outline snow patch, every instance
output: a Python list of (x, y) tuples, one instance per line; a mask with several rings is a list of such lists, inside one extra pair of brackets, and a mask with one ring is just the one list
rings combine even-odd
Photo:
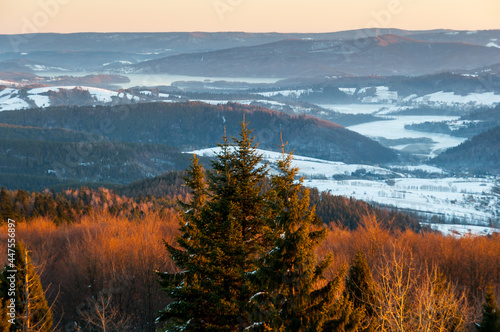
[(491, 42), (487, 44), (486, 47), (491, 47), (500, 48), (500, 46), (497, 44), (493, 42)]
[(18, 110), (22, 109), (29, 108), (29, 104), (27, 102), (22, 99), (18, 97), (14, 97), (12, 98), (0, 98), (0, 111), (11, 110)]
[(486, 235), (490, 235), (494, 233), (500, 233), (500, 229), (488, 227), (471, 225), (449, 224), (433, 224), (427, 223), (423, 225), (428, 225), (434, 230), (438, 231), (445, 235), (449, 236), (460, 237), (473, 235), (477, 236)]
[(258, 94), (267, 97), (271, 97), (279, 95), (281, 95), (285, 97), (292, 97), (297, 98), (303, 94), (308, 93), (310, 93), (314, 90), (310, 89), (302, 89), (298, 90), (282, 90), (276, 91), (262, 92), (256, 93)]
[[(308, 178), (331, 178), (335, 175), (350, 175), (357, 171), (363, 171), (374, 174), (385, 175), (393, 175), (400, 176), (402, 175), (385, 168), (367, 165), (357, 164), (346, 164), (342, 162), (336, 162), (301, 156), (294, 155), (293, 166), (299, 168), (299, 175)], [(282, 153), (272, 151), (257, 149), (257, 153), (261, 154), (264, 159), (274, 164), (280, 159), (282, 158)], [(217, 155), (221, 151), (219, 147), (211, 148), (185, 152), (202, 156), (213, 157)], [(277, 169), (271, 169), (269, 173), (274, 174), (278, 173)]]
[[(390, 103), (394, 102), (398, 100), (398, 95), (396, 91), (390, 91), (388, 87), (384, 86), (378, 86), (374, 89), (376, 89), (375, 94), (374, 96), (367, 96), (362, 99), (363, 104), (364, 103), (385, 103), (389, 102)], [(362, 93), (361, 91), (362, 89), (365, 94), (369, 88), (363, 88), (357, 93)]]
[(48, 96), (38, 95), (29, 95), (28, 98), (34, 101), (37, 107), (49, 107), (50, 105), (50, 99)]
[[(388, 120), (376, 121), (347, 127), (348, 129), (372, 138), (383, 137), (389, 139), (414, 138), (430, 138), (436, 143), (429, 143), (427, 146), (430, 152), (426, 153), (420, 153), (434, 158), (441, 150), (457, 146), (466, 140), (466, 138), (456, 137), (445, 134), (432, 133), (422, 132), (405, 129), (405, 124), (410, 124), (428, 122), (453, 121), (458, 119), (458, 117), (442, 116), (402, 116), (392, 115)], [(406, 144), (399, 146), (395, 146), (394, 148), (401, 150), (409, 146)]]
[(107, 66), (113, 64), (133, 64), (132, 62), (123, 60), (117, 60), (115, 61), (103, 64), (103, 66)]
[(500, 103), (500, 95), (495, 95), (494, 92), (476, 93), (472, 93), (465, 96), (456, 95), (452, 92), (445, 92), (441, 91), (413, 99), (416, 102), (423, 103), (427, 103), (431, 102), (444, 104), (448, 105), (461, 104), (465, 104), (488, 105), (492, 106), (497, 103)]
[(356, 93), (356, 88), (339, 88), (339, 90), (349, 95), (354, 95), (355, 91)]
[[(19, 86), (22, 84), (15, 82), (11, 81), (3, 80), (0, 79), (0, 85), (11, 86)], [(0, 92), (1, 94), (1, 90)]]
[[(475, 225), (480, 225), (481, 230), (489, 225), (490, 220), (497, 220), (500, 213), (500, 198), (491, 192), (494, 182), (493, 178), (452, 178), (446, 177), (437, 179), (415, 178), (387, 169), (368, 165), (348, 164), (323, 160), (301, 156), (294, 156), (293, 167), (299, 167), (299, 175), (305, 177), (304, 186), (315, 187), (322, 191), (327, 191), (334, 195), (339, 195), (358, 199), (377, 204), (396, 207), (403, 210), (413, 210), (425, 215), (429, 220), (434, 216), (449, 223), (462, 222)], [(393, 176), (393, 181), (356, 179), (342, 180), (332, 179), (333, 175), (349, 175), (356, 171), (363, 169), (366, 173), (370, 172), (374, 174), (389, 175)], [(257, 152), (262, 155), (263, 159), (270, 162), (270, 174), (277, 174), (276, 160), (282, 158), (282, 153), (258, 149)], [(219, 147), (185, 152), (212, 157), (221, 151)], [(406, 166), (408, 170), (415, 170), (420, 169), (437, 173), (443, 172), (440, 169), (425, 165), (415, 165), (413, 166)]]

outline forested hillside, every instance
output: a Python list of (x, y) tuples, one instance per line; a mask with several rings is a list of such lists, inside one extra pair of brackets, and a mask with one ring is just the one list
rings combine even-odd
[(465, 115), (461, 116), (458, 120), (450, 122), (449, 121), (441, 122), (426, 122), (415, 124), (410, 124), (405, 126), (406, 129), (427, 132), (447, 134), (447, 135), (470, 138), (480, 134), (500, 124), (500, 104), (492, 108), (485, 108), (477, 110)]
[(294, 147), (297, 154), (329, 160), (369, 164), (393, 161), (396, 157), (394, 152), (365, 137), (330, 122), (307, 116), (292, 116), (258, 107), (235, 104), (219, 105), (215, 106), (196, 102), (186, 103), (154, 103), (109, 107), (59, 107), (43, 109), (21, 110), (13, 112), (0, 112), (0, 123), (47, 128), (61, 128), (84, 132), (105, 137), (112, 141), (163, 144), (186, 150), (215, 146), (224, 133), (225, 127), (228, 136), (234, 136), (238, 131), (238, 124), (244, 115), (254, 129), (261, 148), (275, 150), (281, 134)]
[(434, 164), (457, 172), (483, 173), (492, 174), (498, 174), (500, 171), (500, 125), (468, 140), (456, 147), (447, 150), (435, 158), (430, 161)]
[[(284, 155), (277, 165), (280, 172), (265, 180), (266, 166), (261, 166), (248, 131), (235, 139), (235, 149), (225, 140), (222, 152), (212, 163), (213, 170), (204, 170), (195, 158), (185, 174), (169, 173), (161, 177), (132, 184), (118, 191), (136, 197), (127, 197), (108, 189), (71, 189), (59, 193), (51, 192), (0, 191), (1, 220), (16, 219), (16, 237), (25, 243), (35, 263), (54, 317), (65, 329), (91, 331), (95, 329), (123, 331), (149, 331), (222, 327), (229, 331), (259, 330), (259, 326), (286, 331), (297, 324), (305, 329), (315, 325), (317, 331), (335, 331), (350, 325), (353, 331), (364, 331), (366, 326), (382, 326), (384, 331), (395, 331), (399, 325), (409, 331), (418, 331), (423, 321), (430, 330), (455, 331), (472, 331), (477, 322), (482, 327), (499, 324), (480, 311), (485, 298), (490, 306), (499, 289), (497, 252), (500, 247), (499, 235), (479, 237), (447, 237), (415, 228), (414, 220), (404, 215), (373, 208), (365, 203), (314, 191), (310, 194), (294, 181), (297, 170), (291, 167), (291, 157)], [(6, 233), (9, 226), (5, 222), (0, 226)], [(182, 174), (185, 186), (179, 186)]]
[(39, 190), (50, 187), (79, 183), (93, 183), (126, 184), (141, 179), (158, 175), (171, 170), (180, 170), (186, 168), (189, 163), (189, 156), (180, 152), (178, 149), (160, 144), (131, 143), (115, 142), (60, 142), (1, 138), (0, 143), (0, 163), (1, 167), (0, 178), (3, 185), (13, 189), (22, 188), (29, 190)]

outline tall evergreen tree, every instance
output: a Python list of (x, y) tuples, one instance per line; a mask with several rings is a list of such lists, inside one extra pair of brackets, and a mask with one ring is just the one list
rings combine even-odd
[(376, 312), (376, 304), (377, 300), (376, 291), (376, 286), (372, 278), (371, 272), (363, 252), (358, 251), (349, 269), (346, 281), (346, 287), (345, 291), (347, 300), (352, 304), (353, 310), (352, 317), (354, 320), (359, 319), (361, 323), (356, 330), (367, 332), (374, 331), (377, 325)]
[(482, 315), (482, 319), (480, 323), (476, 327), (477, 331), (484, 332), (500, 332), (500, 310), (496, 301), (492, 285), (488, 287), (485, 294), (485, 303), (483, 303)]
[(24, 190), (20, 189), (19, 189), (16, 194), (15, 199), (15, 208), (17, 208), (19, 216), (19, 218), (24, 220), (29, 217), (28, 216), (29, 204), (29, 199), (28, 195)]
[(191, 189), (192, 199), (186, 203), (179, 201), (179, 218), (181, 235), (176, 239), (179, 249), (165, 242), (166, 249), (176, 264), (182, 271), (178, 273), (160, 273), (160, 283), (165, 291), (169, 294), (173, 301), (161, 312), (160, 321), (167, 322), (166, 329), (172, 331), (184, 330), (189, 331), (198, 331), (203, 329), (205, 314), (205, 300), (208, 296), (207, 290), (202, 289), (202, 281), (198, 278), (201, 268), (206, 260), (200, 242), (200, 236), (199, 227), (203, 228), (201, 217), (201, 212), (207, 200), (207, 188), (204, 171), (197, 157), (193, 155), (191, 167), (187, 170), (187, 175), (184, 179), (187, 187)]
[[(327, 256), (319, 265), (314, 250), (326, 235), (328, 231), (323, 226), (314, 209), (309, 207), (309, 190), (300, 191), (303, 179), (294, 182), (299, 169), (292, 167), (292, 156), (284, 154), (284, 145), (282, 145), (283, 157), (277, 164), (280, 174), (272, 177), (272, 208), (274, 212), (271, 236), (273, 240), (272, 249), (262, 258), (262, 265), (255, 274), (256, 283), (260, 285), (261, 291), (252, 297), (252, 302), (255, 306), (253, 324), (250, 329), (260, 331), (322, 331), (328, 322), (338, 317), (341, 302), (338, 300), (343, 272), (333, 280), (327, 283), (322, 275), (332, 261), (332, 256)], [(322, 287), (317, 286), (324, 283)]]
[(9, 194), (3, 186), (0, 191), (0, 217), (2, 222), (7, 222), (9, 218), (13, 219), (16, 217), (14, 211), (14, 205), (11, 198)]
[[(253, 285), (245, 277), (247, 273), (254, 270), (265, 239), (263, 235), (267, 225), (265, 196), (260, 192), (268, 167), (261, 164), (262, 158), (256, 151), (256, 144), (247, 123), (242, 121), (240, 137), (233, 139), (234, 144), (230, 144), (227, 137), (223, 136), (223, 143), (219, 145), (220, 152), (212, 163), (213, 170), (207, 174), (207, 188), (202, 190), (199, 184), (203, 171), (193, 163), (187, 184), (194, 192), (190, 205), (181, 207), (191, 213), (184, 213), (181, 228), (181, 236), (177, 241), (184, 251), (178, 251), (167, 245), (167, 249), (176, 263), (183, 271), (176, 274), (163, 274), (162, 279), (163, 286), (174, 300), (163, 312), (161, 319), (171, 322), (165, 326), (170, 331), (238, 331), (247, 325), (247, 302), (253, 291)], [(203, 196), (201, 200), (194, 199)]]
[[(4, 268), (0, 275), (1, 283), (0, 293), (4, 304), (12, 298), (15, 298), (15, 319), (14, 324), (10, 324), (10, 331), (52, 331), (52, 326), (53, 322), (52, 313), (45, 296), (40, 279), (32, 264), (31, 260), (23, 243), (17, 242), (14, 249), (14, 254), (12, 260)], [(15, 280), (15, 292), (14, 296), (8, 293), (13, 275)], [(18, 271), (16, 273), (8, 271)]]
[(55, 219), (57, 216), (57, 207), (56, 203), (51, 194), (47, 193), (41, 193), (36, 195), (33, 208), (33, 217), (41, 216), (53, 218)]

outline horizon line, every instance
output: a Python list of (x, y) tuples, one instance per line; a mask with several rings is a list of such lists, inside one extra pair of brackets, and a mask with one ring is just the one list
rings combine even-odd
[(392, 27), (394, 28), (365, 28), (341, 30), (336, 30), (321, 32), (299, 32), (293, 31), (287, 32), (269, 31), (263, 32), (265, 31), (258, 32), (254, 31), (232, 30), (205, 31), (201, 30), (186, 30), (164, 31), (86, 31), (64, 32), (56, 32), (52, 31), (48, 32), (18, 33), (6, 33), (0, 32), (0, 35), (30, 35), (53, 34), (59, 34), (63, 35), (74, 34), (89, 34), (93, 33), (98, 34), (132, 34), (149, 33), (153, 34), (160, 33), (204, 33), (208, 34), (225, 33), (235, 33), (258, 34), (325, 34), (346, 32), (355, 31), (384, 30), (395, 30), (411, 32), (420, 32), (443, 31), (468, 32), (477, 31), (499, 31), (500, 28), (494, 29), (456, 29), (444, 28), (422, 29), (410, 29), (398, 28)]

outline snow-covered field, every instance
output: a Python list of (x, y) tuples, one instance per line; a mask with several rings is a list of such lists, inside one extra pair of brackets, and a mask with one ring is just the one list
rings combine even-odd
[(19, 94), (19, 90), (14, 88), (7, 88), (1, 91), (0, 92), (0, 111), (11, 110), (16, 110), (34, 107), (47, 107), (51, 106), (49, 96), (44, 94), (50, 91), (58, 92), (61, 90), (66, 90), (79, 89), (88, 91), (95, 101), (101, 103), (111, 103), (114, 98), (126, 99), (134, 101), (140, 101), (142, 97), (131, 95), (133, 94), (99, 88), (84, 86), (54, 86), (52, 87), (44, 87), (31, 89), (27, 91), (27, 95), (25, 98), (21, 98)]
[(488, 227), (481, 226), (467, 225), (443, 224), (428, 224), (431, 228), (440, 232), (446, 235), (449, 235), (457, 237), (472, 235), (489, 235), (493, 233), (500, 233), (500, 229)]
[(387, 104), (318, 104), (320, 107), (337, 112), (349, 114), (370, 114), (377, 113), (380, 109), (393, 107), (393, 105)]
[(130, 79), (130, 83), (121, 83), (120, 86), (125, 89), (137, 86), (153, 86), (164, 85), (168, 86), (175, 82), (182, 81), (214, 82), (215, 81), (240, 82), (257, 83), (274, 83), (280, 80), (280, 78), (240, 78), (218, 77), (212, 77), (190, 76), (182, 75), (160, 74), (135, 74), (127, 73), (126, 76)]
[(30, 99), (36, 103), (37, 107), (46, 107), (50, 106), (50, 100), (48, 96), (41, 95), (35, 94), (31, 94), (27, 97)]
[[(462, 223), (472, 225), (482, 225), (478, 228), (469, 227), (472, 231), (481, 233), (490, 224), (490, 220), (497, 221), (500, 216), (500, 198), (491, 192), (494, 180), (489, 178), (450, 178), (428, 179), (417, 178), (385, 168), (363, 165), (353, 165), (316, 159), (302, 156), (294, 156), (294, 165), (300, 169), (299, 174), (305, 177), (304, 185), (317, 188), (321, 191), (327, 191), (335, 195), (350, 197), (381, 205), (396, 207), (403, 210), (410, 210), (426, 216), (431, 221), (444, 221), (448, 224), (453, 223)], [(394, 176), (394, 182), (379, 180), (363, 180), (359, 179), (341, 180), (331, 179), (335, 175), (344, 175), (349, 176), (354, 172), (361, 169), (374, 174)], [(281, 157), (280, 153), (264, 150), (257, 150), (270, 163), (271, 173), (276, 171), (275, 161)], [(185, 152), (205, 156), (213, 156), (221, 149), (215, 148)], [(408, 168), (419, 169), (427, 166), (415, 165)], [(436, 173), (443, 172), (437, 168), (432, 168)]]
[(450, 105), (465, 104), (486, 105), (490, 106), (496, 103), (500, 103), (500, 95), (493, 93), (495, 92), (475, 93), (471, 93), (464, 96), (454, 94), (453, 92), (445, 92), (442, 91), (416, 98), (409, 99), (411, 102), (428, 104), (431, 103), (443, 104)]
[(118, 97), (118, 92), (110, 90), (98, 88), (83, 86), (56, 86), (52, 87), (45, 87), (32, 89), (27, 92), (31, 95), (38, 95), (49, 91), (53, 91), (57, 92), (61, 90), (61, 89), (70, 90), (77, 88), (77, 89), (86, 90), (98, 101), (107, 103), (112, 101), (112, 97)]
[(447, 222), (462, 223), (480, 225), (488, 225), (490, 220), (497, 220), (498, 207), (499, 199), (491, 193), (492, 181), (487, 179), (446, 178), (442, 179), (430, 179), (408, 178), (394, 178), (395, 184), (391, 186), (384, 181), (356, 180), (345, 180), (341, 181), (329, 180), (310, 180), (305, 182), (307, 186), (315, 187), (322, 191), (329, 191), (333, 194), (351, 197), (369, 202), (396, 207), (400, 209), (416, 211), (425, 215), (430, 219), (434, 217)]
[(258, 94), (267, 97), (280, 96), (297, 98), (303, 94), (312, 92), (312, 89), (301, 89), (297, 90), (281, 90), (256, 93)]
[(7, 110), (16, 110), (25, 108), (29, 107), (29, 104), (20, 97), (17, 92), (19, 90), (10, 88), (7, 88), (1, 91), (0, 92), (0, 111)]
[[(395, 91), (390, 91), (388, 87), (382, 86), (377, 86), (374, 94), (373, 96), (367, 96), (362, 99), (363, 104), (364, 103), (393, 103), (397, 101), (398, 99), (398, 93)], [(362, 88), (358, 93), (358, 94), (366, 92), (366, 88)]]
[[(401, 174), (385, 168), (359, 164), (347, 164), (340, 162), (329, 161), (302, 156), (294, 156), (294, 165), (300, 169), (299, 175), (309, 178), (330, 178), (335, 175), (349, 175), (352, 173), (363, 169), (367, 172), (374, 174), (384, 175), (403, 176)], [(282, 157), (281, 153), (272, 151), (257, 149), (258, 153), (262, 155), (264, 159), (270, 162), (271, 173), (276, 173), (276, 161)], [(211, 148), (185, 152), (202, 156), (212, 157), (220, 152), (220, 148), (216, 147), (215, 148)]]
[(11, 86), (18, 86), (22, 85), (22, 84), (8, 80), (1, 80), (0, 78), (0, 85)]
[[(428, 157), (434, 157), (445, 149), (459, 145), (467, 139), (443, 134), (422, 132), (405, 129), (404, 126), (407, 124), (421, 123), (429, 121), (429, 122), (452, 121), (458, 119), (458, 117), (442, 116), (392, 116), (388, 120), (365, 123), (348, 127), (351, 130), (372, 138), (381, 137), (389, 139), (410, 138), (431, 138), (435, 143), (428, 145)], [(401, 150), (407, 150), (411, 148), (409, 145), (401, 145), (394, 148)], [(427, 154), (423, 152), (419, 154)]]

